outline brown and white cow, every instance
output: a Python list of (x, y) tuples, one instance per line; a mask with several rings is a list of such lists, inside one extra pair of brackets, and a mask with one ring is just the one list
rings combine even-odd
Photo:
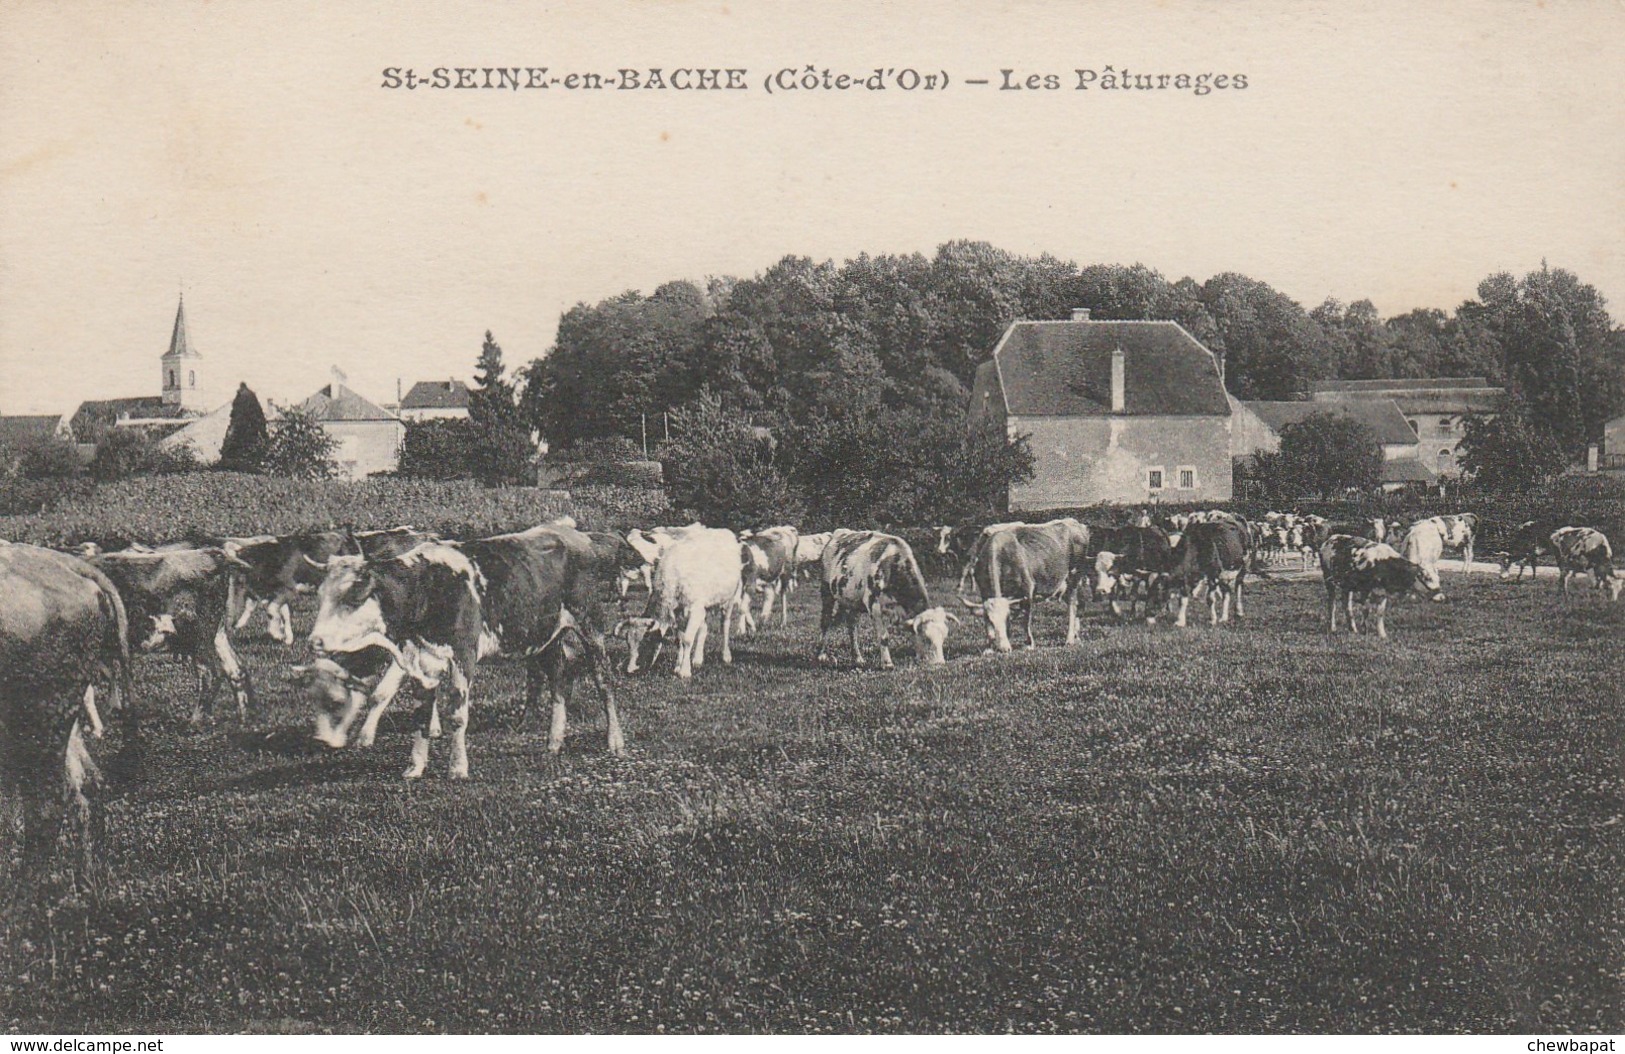
[(1164, 584), (1180, 601), (1175, 625), (1186, 627), (1189, 599), (1205, 590), (1208, 596), (1211, 625), (1229, 621), (1233, 601), (1237, 617), (1243, 617), (1242, 593), (1250, 551), (1247, 528), (1228, 519), (1191, 521), (1173, 548), (1163, 576)]
[(97, 686), (106, 686), (132, 723), (125, 727), (133, 739), (135, 709), (128, 693), (130, 657), (126, 613), (115, 585), (101, 572), (76, 557), (37, 547), (0, 542), (0, 759), (0, 784), (21, 800), (23, 817), (23, 889), (33, 882), (48, 862), (66, 804), (74, 805), (84, 867), (89, 866), (93, 852), (92, 837), (99, 814), (92, 803), (101, 776), (83, 738), (83, 707)]
[(1570, 526), (1561, 528), (1551, 535), (1550, 542), (1558, 561), (1560, 590), (1566, 598), (1569, 594), (1569, 580), (1572, 575), (1582, 573), (1591, 575), (1598, 592), (1606, 592), (1611, 601), (1619, 599), (1625, 580), (1613, 568), (1611, 548), (1608, 538), (1594, 528)]
[(1414, 593), (1440, 601), (1443, 595), (1425, 579), (1422, 568), (1385, 543), (1338, 533), (1330, 537), (1322, 546), (1321, 561), (1327, 596), (1327, 634), (1336, 632), (1336, 614), (1340, 603), (1346, 607), (1350, 632), (1359, 633), (1354, 604), (1358, 599), (1369, 611), (1374, 603), (1377, 634), (1380, 639), (1387, 639), (1384, 617), (1388, 603)]
[(703, 664), (708, 630), (707, 615), (715, 609), (722, 613), (722, 662), (732, 664), (730, 632), (735, 608), (744, 602), (741, 545), (730, 530), (697, 528), (685, 532), (665, 549), (655, 570), (654, 587), (643, 616), (620, 621), (614, 632), (629, 642), (628, 674), (638, 671), (645, 643), (652, 640), (657, 647), (649, 662), (653, 664), (665, 639), (676, 630), (679, 634), (675, 675), (686, 680)]
[[(575, 529), (549, 523), (523, 532), (457, 543), (426, 542), (397, 557), (377, 560), (347, 555), (332, 558), (318, 593), (320, 609), (309, 639), (318, 654), (350, 670), (350, 660), (369, 663), (381, 648), (405, 675), (448, 698), (452, 741), (448, 772), (455, 779), (469, 776), (466, 739), (472, 674), (480, 658), (501, 653), (526, 658), (525, 708), (536, 704), (545, 683), (554, 702), (548, 749), (557, 752), (564, 742), (567, 702), (574, 673), (581, 670), (592, 676), (603, 698), (610, 753), (624, 753), (624, 742), (612, 694), (597, 619), (595, 556), (591, 540)], [(341, 746), (366, 694), (353, 686), (340, 713), (318, 712), (317, 738)], [(406, 778), (421, 777), (428, 761), (431, 724), (438, 708), (433, 705), (421, 709)], [(372, 731), (388, 700), (376, 695), (366, 724)]]
[[(1497, 553), (1500, 565), (1500, 580), (1520, 581), (1526, 569), (1534, 576), (1538, 568), (1540, 555), (1554, 555), (1551, 538), (1553, 532), (1549, 523), (1543, 524), (1539, 521), (1531, 520), (1522, 523), (1515, 528), (1507, 540), (1506, 548)], [(1512, 570), (1514, 563), (1518, 569), (1514, 577)]]
[(1115, 528), (1102, 528), (1094, 533), (1091, 547), (1094, 551), (1094, 594), (1108, 600), (1115, 616), (1124, 617), (1124, 603), (1128, 604), (1130, 616), (1136, 599), (1143, 598), (1145, 619), (1154, 625), (1156, 605), (1162, 599), (1161, 578), (1170, 564), (1172, 548), (1168, 533), (1159, 527), (1135, 525)]
[(1421, 567), (1429, 586), (1436, 591), (1440, 588), (1438, 565), (1447, 549), (1459, 549), (1463, 554), (1463, 570), (1470, 568), (1478, 517), (1474, 514), (1465, 514), (1430, 517), (1413, 523), (1406, 532), (1399, 546), (1400, 553), (1407, 559)]
[(1021, 524), (985, 530), (970, 558), (971, 576), (983, 600), (975, 603), (962, 596), (962, 602), (985, 619), (990, 651), (1008, 652), (1013, 650), (1007, 630), (1012, 607), (1025, 606), (1026, 648), (1036, 647), (1032, 627), (1036, 601), (1047, 599), (1065, 599), (1068, 611), (1067, 645), (1078, 640), (1078, 591), (1086, 586), (1090, 565), (1088, 528), (1075, 519), (1063, 518), (1036, 525)]
[(245, 718), (252, 695), (250, 676), (233, 648), (229, 633), (230, 562), (220, 547), (143, 552), (129, 550), (103, 554), (90, 561), (116, 585), (128, 613), (130, 643), (144, 651), (164, 651), (191, 660), (198, 679), (198, 694), (190, 719), (193, 725), (201, 725), (213, 710), (213, 700), (222, 680), (231, 686), (240, 719)]
[(752, 593), (758, 593), (763, 596), (760, 617), (764, 624), (770, 617), (776, 600), (780, 600), (781, 627), (788, 625), (787, 595), (795, 570), (795, 554), (800, 535), (794, 526), (777, 526), (741, 537), (741, 556), (744, 594), (739, 608), (737, 633), (743, 634), (755, 628), (756, 622), (750, 611)]
[(868, 613), (878, 638), (881, 669), (892, 669), (894, 665), (889, 645), (889, 626), (884, 612), (888, 602), (901, 609), (906, 624), (913, 633), (918, 657), (927, 664), (944, 663), (943, 645), (950, 623), (959, 619), (941, 607), (931, 605), (924, 577), (911, 548), (898, 536), (873, 531), (837, 532), (825, 549), (821, 565), (821, 613), (819, 662), (833, 661), (828, 646), (828, 632), (844, 623), (848, 626), (855, 661), (861, 666), (864, 660), (858, 640), (858, 616)]

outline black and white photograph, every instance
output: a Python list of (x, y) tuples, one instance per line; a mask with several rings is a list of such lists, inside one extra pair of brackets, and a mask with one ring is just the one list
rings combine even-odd
[(1613, 0), (1033, 0), (908, 2), (301, 0), (2, 0), (0, 10), (0, 1023), (13, 1051), (176, 1052), (193, 1036), (1010, 1035), (1387, 1037), (1461, 1035), (1516, 1051), (1610, 1051), (1625, 1028), (1625, 237), (1625, 8)]

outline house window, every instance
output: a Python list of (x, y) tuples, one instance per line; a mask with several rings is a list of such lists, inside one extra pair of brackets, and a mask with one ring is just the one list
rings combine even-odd
[(169, 381), (168, 379), (168, 386), (172, 388), (178, 386), (177, 376), (175, 371), (172, 370), (168, 372)]
[(1446, 416), (1439, 419), (1436, 431), (1440, 434), (1451, 434), (1453, 430), (1452, 421), (1452, 417)]
[(1159, 491), (1163, 489), (1165, 484), (1165, 478), (1164, 469), (1160, 466), (1147, 469), (1147, 488), (1151, 491)]
[(1415, 419), (1408, 419), (1407, 423), (1414, 434), (1419, 435), (1420, 431), (1419, 422)]
[(189, 371), (188, 376), (188, 387), (196, 387), (196, 382), (195, 371)]
[(1439, 450), (1438, 456), (1441, 462), (1450, 460), (1452, 456), (1452, 452), (1449, 448)]
[(1178, 489), (1191, 490), (1196, 489), (1198, 485), (1197, 478), (1197, 472), (1194, 466), (1179, 466), (1176, 471), (1177, 485)]

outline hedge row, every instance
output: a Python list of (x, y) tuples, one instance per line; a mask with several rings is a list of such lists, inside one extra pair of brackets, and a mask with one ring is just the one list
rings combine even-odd
[(616, 513), (560, 492), (529, 488), (485, 488), (471, 481), (427, 481), (383, 478), (358, 481), (309, 481), (221, 472), (142, 477), (100, 486), (88, 495), (73, 497), (42, 513), (0, 517), (0, 538), (57, 546), (89, 540), (113, 547), (135, 541), (152, 544), (209, 536), (284, 533), (312, 526), (350, 526), (365, 530), (407, 524), (457, 537), (474, 537), (524, 528), (560, 515), (573, 515), (584, 528), (618, 527)]

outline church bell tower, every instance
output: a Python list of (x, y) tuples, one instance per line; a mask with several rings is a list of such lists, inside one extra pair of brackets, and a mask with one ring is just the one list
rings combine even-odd
[(201, 355), (191, 346), (187, 333), (184, 311), (184, 297), (178, 305), (169, 349), (162, 357), (162, 401), (167, 406), (176, 406), (193, 413), (203, 413), (203, 395), (199, 381), (201, 370)]

